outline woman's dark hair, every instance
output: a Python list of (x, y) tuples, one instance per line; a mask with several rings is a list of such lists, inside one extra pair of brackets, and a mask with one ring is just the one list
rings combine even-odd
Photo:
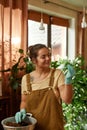
[(42, 44), (36, 44), (32, 46), (31, 46), (27, 49), (29, 49), (29, 56), (31, 60), (34, 58), (36, 58), (38, 54), (38, 51), (43, 48), (47, 48), (48, 50), (48, 47), (46, 45)]

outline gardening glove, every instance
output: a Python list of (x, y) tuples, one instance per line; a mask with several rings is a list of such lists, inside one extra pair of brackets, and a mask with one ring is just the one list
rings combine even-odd
[(70, 65), (67, 65), (67, 70), (68, 70), (65, 76), (65, 84), (71, 84), (72, 80), (73, 75), (74, 77), (75, 72), (74, 68)]
[(15, 117), (16, 123), (20, 123), (23, 119), (24, 121), (24, 119), (26, 116), (26, 110), (25, 109), (21, 109), (20, 111), (15, 114)]

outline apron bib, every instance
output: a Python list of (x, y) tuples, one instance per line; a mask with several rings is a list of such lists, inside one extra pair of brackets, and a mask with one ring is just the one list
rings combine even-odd
[[(51, 77), (49, 82), (49, 88), (48, 88), (37, 90), (32, 91), (31, 86), (31, 85), (26, 86), (28, 87), (28, 90), (30, 90), (29, 94), (25, 95), (27, 96), (26, 107), (26, 111), (30, 113), (32, 113), (33, 117), (35, 117), (37, 119), (37, 123), (35, 129), (36, 130), (64, 130), (63, 117), (62, 107), (60, 101), (59, 103), (54, 93), (53, 89), (51, 85), (53, 84), (53, 80), (51, 78), (53, 78), (53, 76), (52, 76), (54, 72), (52, 72)], [(27, 79), (28, 81), (28, 78)]]

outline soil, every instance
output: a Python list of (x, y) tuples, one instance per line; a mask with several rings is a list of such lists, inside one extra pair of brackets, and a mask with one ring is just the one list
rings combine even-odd
[(30, 123), (23, 122), (19, 123), (13, 122), (6, 122), (5, 125), (15, 127), (26, 126), (32, 124), (29, 122)]

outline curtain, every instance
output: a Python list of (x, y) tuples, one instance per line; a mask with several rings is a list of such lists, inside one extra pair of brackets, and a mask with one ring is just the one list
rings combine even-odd
[[(78, 27), (78, 33), (79, 31), (78, 39), (77, 50), (77, 54), (79, 54), (83, 57), (85, 61), (85, 65), (87, 65), (87, 35), (86, 37), (87, 33), (87, 27), (85, 28), (81, 28), (81, 24), (83, 15), (82, 13), (79, 13), (78, 18), (78, 24), (79, 22)], [(87, 20), (87, 14), (86, 16), (86, 22)]]
[[(19, 56), (18, 50), (20, 49), (24, 49), (25, 53), (26, 52), (27, 46), (27, 17), (28, 5), (28, 1), (26, 0), (0, 0), (0, 70), (4, 70), (10, 68), (11, 68), (12, 65), (18, 60)], [(6, 79), (8, 78), (8, 73), (0, 73), (0, 77), (2, 77), (2, 79)], [(7, 79), (6, 81), (4, 80), (3, 85), (4, 89), (3, 90), (5, 93), (5, 89), (7, 84)]]
[[(78, 34), (79, 38), (79, 42), (78, 43), (80, 44), (77, 45), (78, 53), (82, 55), (84, 55), (84, 33), (85, 33), (83, 28), (81, 28), (82, 17), (82, 13), (79, 13), (78, 18), (78, 22), (79, 23), (78, 26), (79, 24), (78, 29), (79, 34), (78, 32), (79, 36)], [(79, 47), (78, 48), (78, 46), (79, 46)]]

